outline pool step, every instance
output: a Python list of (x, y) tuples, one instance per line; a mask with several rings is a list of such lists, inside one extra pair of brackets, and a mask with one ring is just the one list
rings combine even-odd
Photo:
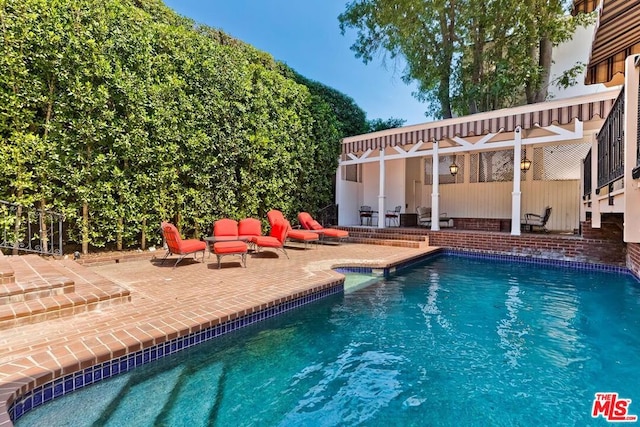
[(170, 426), (180, 425), (197, 426), (211, 425), (214, 417), (212, 413), (222, 395), (222, 384), (225, 373), (224, 364), (211, 362), (195, 372), (191, 372), (181, 381), (177, 395), (166, 406), (162, 418), (163, 424)]
[(97, 423), (106, 426), (115, 426), (154, 425), (163, 424), (161, 415), (166, 405), (170, 405), (174, 390), (178, 385), (185, 367), (181, 365), (170, 369), (156, 372), (151, 377), (138, 381), (134, 372), (126, 387), (114, 399)]
[(0, 330), (8, 329), (16, 326), (38, 322), (98, 309), (111, 304), (130, 301), (129, 291), (71, 260), (47, 260), (37, 255), (7, 256), (0, 254), (0, 267), (2, 278), (0, 286)]

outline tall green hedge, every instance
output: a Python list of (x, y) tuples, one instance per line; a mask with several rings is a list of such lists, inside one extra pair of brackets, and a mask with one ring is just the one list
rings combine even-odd
[[(0, 0), (0, 161), (5, 172), (0, 175), (0, 199), (65, 212), (68, 240), (82, 244), (82, 248), (112, 246), (120, 248), (158, 243), (160, 220), (172, 220), (188, 235), (199, 236), (210, 233), (211, 225), (218, 218), (264, 217), (268, 210), (276, 207), (292, 218), (300, 209), (315, 211), (332, 201), (332, 184), (343, 130), (354, 125), (342, 123), (330, 101), (293, 78), (271, 56), (215, 30), (179, 16), (157, 0)], [(365, 118), (353, 102), (348, 116)]]

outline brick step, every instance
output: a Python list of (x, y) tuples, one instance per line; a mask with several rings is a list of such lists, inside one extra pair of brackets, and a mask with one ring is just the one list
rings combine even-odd
[(377, 232), (370, 233), (357, 231), (355, 232), (350, 232), (350, 237), (368, 239), (375, 239), (398, 240), (411, 241), (422, 242), (429, 238), (428, 236), (422, 235), (403, 234), (381, 233), (375, 233)]
[(415, 235), (425, 236), (429, 234), (429, 229), (422, 227), (389, 227), (385, 228), (369, 227), (347, 226), (341, 226), (337, 228), (349, 231), (349, 233), (355, 232), (356, 233), (371, 233), (392, 234)]
[(9, 263), (8, 259), (0, 250), (0, 285), (4, 285), (12, 283), (15, 283), (15, 274), (12, 267)]
[[(95, 273), (71, 260), (65, 260), (49, 261), (43, 260), (46, 265), (41, 265), (44, 271), (48, 268), (55, 270), (61, 276), (67, 277), (76, 286), (72, 292), (42, 297), (37, 299), (14, 302), (0, 306), (0, 330), (5, 330), (17, 326), (73, 315), (103, 308), (110, 305), (129, 302), (131, 298), (128, 290)], [(20, 283), (21, 277), (16, 271), (16, 281)]]
[(378, 245), (391, 246), (398, 247), (421, 248), (428, 246), (428, 239), (414, 240), (392, 239), (379, 236), (371, 236), (367, 237), (351, 236), (351, 234), (347, 242), (356, 243)]
[(73, 280), (55, 268), (53, 264), (37, 255), (26, 255), (22, 256), (3, 257), (14, 272), (14, 277), (12, 282), (0, 285), (0, 305), (4, 305), (19, 302), (34, 300), (41, 298), (73, 292), (75, 287)]

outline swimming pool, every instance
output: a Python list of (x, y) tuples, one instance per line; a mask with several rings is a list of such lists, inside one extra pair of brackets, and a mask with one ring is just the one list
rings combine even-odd
[(633, 399), (629, 413), (640, 414), (640, 286), (631, 276), (462, 257), (440, 256), (353, 292), (335, 296), (187, 350), (55, 400), (23, 416), (15, 425), (314, 425), (605, 425), (606, 421), (590, 417), (596, 392), (617, 392), (621, 398)]

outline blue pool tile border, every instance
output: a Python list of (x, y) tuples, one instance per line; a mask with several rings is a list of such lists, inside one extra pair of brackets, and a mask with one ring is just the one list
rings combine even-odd
[(43, 385), (39, 386), (19, 397), (10, 405), (8, 412), (11, 420), (15, 422), (26, 413), (47, 402), (84, 387), (109, 378), (194, 346), (245, 327), (285, 313), (292, 310), (330, 296), (344, 292), (344, 282), (340, 282), (332, 286), (232, 320), (132, 353), (111, 360), (59, 378)]
[(618, 274), (629, 275), (640, 282), (640, 277), (636, 276), (626, 267), (620, 266), (565, 260), (561, 260), (546, 258), (539, 258), (523, 256), (472, 251), (442, 248), (417, 258), (400, 263), (394, 266), (382, 269), (373, 267), (341, 267), (334, 270), (341, 273), (349, 273), (372, 274), (377, 271), (382, 271), (385, 277), (405, 268), (418, 264), (430, 259), (444, 255), (471, 258), (530, 264), (580, 270), (609, 272)]
[(545, 258), (539, 258), (523, 256), (502, 254), (485, 253), (481, 252), (456, 250), (450, 249), (443, 249), (438, 252), (439, 254), (462, 257), (470, 258), (494, 260), (531, 264), (545, 266), (550, 266), (570, 269), (607, 272), (619, 274), (630, 275), (638, 280), (638, 279), (628, 268), (621, 266), (593, 263)]

